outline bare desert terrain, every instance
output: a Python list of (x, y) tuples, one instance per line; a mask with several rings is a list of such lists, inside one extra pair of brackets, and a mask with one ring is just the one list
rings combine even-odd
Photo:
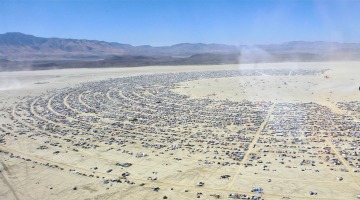
[(47, 70), (40, 71), (0, 72), (0, 199), (227, 199), (356, 199), (360, 192), (360, 62), (305, 62), (301, 63), (276, 63), (202, 66), (163, 66), (124, 68)]

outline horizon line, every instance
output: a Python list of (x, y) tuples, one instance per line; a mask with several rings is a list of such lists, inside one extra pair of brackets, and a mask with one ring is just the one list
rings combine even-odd
[(0, 33), (0, 35), (11, 34), (18, 34), (35, 37), (39, 38), (50, 39), (54, 39), (75, 40), (96, 41), (100, 42), (113, 43), (115, 43), (125, 45), (130, 45), (134, 47), (148, 46), (157, 48), (158, 47), (168, 47), (172, 46), (188, 44), (193, 45), (197, 44), (204, 45), (224, 45), (237, 47), (246, 46), (251, 46), (272, 45), (278, 45), (290, 43), (302, 43), (300, 42), (309, 43), (328, 43), (347, 44), (360, 44), (360, 42), (345, 42), (333, 41), (315, 40), (311, 41), (301, 40), (293, 40), (277, 43), (267, 43), (247, 44), (238, 44), (240, 45), (233, 44), (219, 43), (213, 42), (214, 43), (195, 42), (181, 42), (168, 45), (160, 45), (158, 46), (146, 44), (139, 45), (135, 45), (128, 43), (117, 42), (102, 40), (95, 39), (77, 38), (60, 37), (56, 36), (45, 37), (16, 31), (9, 31), (4, 33)]

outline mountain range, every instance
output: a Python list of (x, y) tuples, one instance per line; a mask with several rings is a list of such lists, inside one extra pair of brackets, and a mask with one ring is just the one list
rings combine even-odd
[(98, 59), (105, 58), (110, 56), (129, 55), (156, 56), (189, 56), (201, 53), (237, 53), (239, 49), (235, 46), (218, 44), (204, 44), (200, 43), (194, 44), (185, 43), (161, 47), (153, 47), (149, 45), (138, 46), (134, 46), (127, 44), (123, 44), (112, 42), (108, 42), (92, 40), (76, 39), (47, 38), (37, 37), (21, 33), (13, 32), (11, 33), (0, 34), (0, 58), (11, 60), (51, 60), (56, 59), (60, 60), (69, 59)]
[(212, 64), (229, 64), (259, 62), (278, 62), (295, 61), (299, 62), (314, 61), (360, 60), (360, 44), (356, 43), (318, 42), (311, 42), (297, 41), (278, 44), (256, 45), (236, 45), (192, 43), (183, 43), (170, 46), (155, 47), (147, 45), (139, 46), (118, 43), (93, 40), (77, 39), (46, 38), (15, 32), (10, 33), (0, 34), (0, 70), (42, 69), (53, 68), (96, 67), (119, 67), (136, 66), (159, 65), (189, 65)]

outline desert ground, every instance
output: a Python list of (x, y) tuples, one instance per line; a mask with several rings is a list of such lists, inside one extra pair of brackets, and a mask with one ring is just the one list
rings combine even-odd
[(78, 69), (8, 72), (0, 72), (0, 199), (230, 199), (356, 199), (360, 192), (360, 62), (305, 62), (301, 63), (276, 63), (200, 66), (166, 66), (94, 69)]

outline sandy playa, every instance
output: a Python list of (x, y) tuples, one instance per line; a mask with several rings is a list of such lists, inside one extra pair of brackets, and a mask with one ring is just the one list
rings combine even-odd
[[(359, 100), (358, 85), (358, 73), (360, 73), (359, 63), (300, 63), (290, 63), (286, 65), (280, 64), (280, 66), (288, 67), (295, 70), (301, 67), (312, 69), (330, 69), (321, 76), (267, 76), (267, 75), (255, 77), (239, 77), (229, 78), (207, 79), (185, 82), (181, 84), (182, 88), (180, 88), (176, 91), (188, 95), (194, 98), (204, 98), (208, 97), (223, 100), (227, 99), (235, 101), (243, 100), (258, 101), (268, 100), (280, 102), (323, 102), (354, 101)], [(267, 64), (254, 66), (253, 69), (260, 69), (264, 66), (272, 66), (273, 64), (268, 65)], [(239, 67), (240, 70), (244, 68)]]
[[(0, 72), (0, 134), (4, 140), (0, 145), (0, 199), (164, 199), (216, 199), (228, 199), (230, 194), (243, 194), (253, 198), (274, 199), (355, 199), (360, 192), (360, 123), (360, 95), (359, 86), (360, 62), (334, 62), (330, 63), (280, 63), (210, 66), (142, 67), (130, 68), (54, 70), (23, 72)], [(111, 80), (130, 76), (158, 74), (188, 72), (178, 76), (166, 75), (137, 77), (133, 79)], [(228, 75), (229, 71), (219, 72), (217, 70), (230, 70), (245, 73), (213, 78), (213, 74), (206, 72), (213, 71), (218, 76)], [(115, 163), (132, 163), (130, 167), (121, 167)], [(103, 89), (99, 84), (93, 82), (105, 80)], [(253, 188), (262, 189), (263, 193), (253, 192)], [(197, 182), (205, 182), (204, 186), (197, 186)], [(189, 72), (197, 72), (196, 78)], [(220, 177), (229, 174), (229, 179)], [(161, 86), (161, 81), (168, 81)], [(158, 186), (159, 192), (153, 191)], [(128, 171), (130, 175), (122, 175)]]

